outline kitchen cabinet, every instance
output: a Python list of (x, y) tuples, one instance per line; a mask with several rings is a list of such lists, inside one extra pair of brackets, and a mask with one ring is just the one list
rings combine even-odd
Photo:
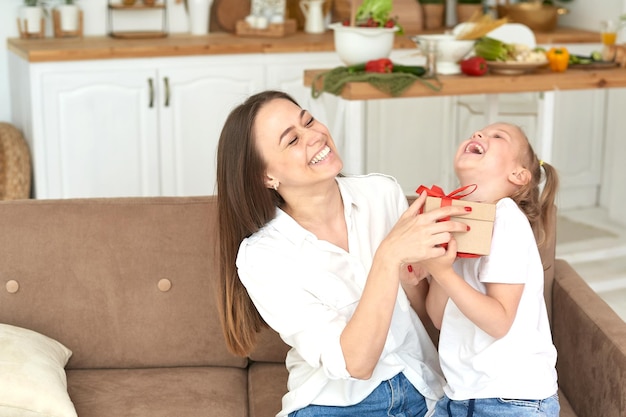
[(215, 193), (216, 149), (222, 126), (231, 109), (242, 102), (251, 94), (267, 88), (281, 89), (291, 94), (321, 120), (338, 125), (333, 108), (339, 100), (331, 96), (318, 103), (310, 98), (310, 90), (302, 85), (302, 72), (314, 61), (328, 66), (339, 65), (336, 54), (326, 52), (313, 54), (250, 54), (144, 59), (91, 60), (63, 62), (29, 63), (10, 53), (16, 124), (24, 131), (33, 153), (35, 198), (107, 197), (111, 196), (206, 195)]
[[(462, 96), (438, 96), (357, 101), (341, 99), (327, 93), (315, 100), (301, 80), (304, 69), (331, 68), (341, 64), (332, 48), (332, 33), (316, 36), (297, 33), (292, 36), (274, 40), (239, 39), (225, 33), (202, 37), (172, 37), (164, 39), (127, 41), (96, 38), (81, 43), (10, 40), (9, 53), (13, 123), (24, 132), (33, 153), (35, 198), (138, 195), (178, 195), (211, 194), (215, 192), (215, 150), (223, 122), (229, 111), (252, 93), (268, 88), (286, 90), (329, 127), (344, 160), (344, 173), (353, 174), (377, 171), (394, 175), (409, 195), (420, 184), (439, 184), (449, 190), (455, 183), (451, 159), (459, 140), (485, 123), (487, 96), (475, 92), (493, 92), (490, 88), (464, 82)], [(609, 108), (604, 91), (556, 92), (547, 101), (542, 93), (499, 94), (499, 117), (523, 126), (533, 142), (545, 126), (541, 110), (549, 100), (555, 101), (554, 148), (544, 154), (562, 171), (562, 185), (560, 207), (593, 206), (598, 201), (620, 207), (606, 196), (609, 189), (614, 196), (620, 189), (606, 172), (605, 158), (616, 158), (610, 149), (620, 149), (613, 132), (624, 131), (603, 111)], [(392, 60), (412, 65), (421, 62), (408, 40), (392, 52)], [(597, 47), (588, 43), (587, 50)]]

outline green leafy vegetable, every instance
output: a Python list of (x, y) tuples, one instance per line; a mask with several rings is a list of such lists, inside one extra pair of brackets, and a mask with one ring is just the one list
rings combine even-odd
[(371, 18), (379, 24), (379, 26), (383, 26), (388, 20), (393, 7), (392, 0), (364, 0), (357, 10), (355, 18), (357, 22)]

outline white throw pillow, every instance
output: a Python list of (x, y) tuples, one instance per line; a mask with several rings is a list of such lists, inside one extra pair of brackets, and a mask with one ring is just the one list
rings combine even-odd
[(22, 328), (0, 323), (0, 388), (0, 417), (34, 417), (42, 415), (49, 417), (78, 417), (67, 391), (67, 381), (64, 367), (72, 354), (70, 350), (57, 341), (39, 333)]

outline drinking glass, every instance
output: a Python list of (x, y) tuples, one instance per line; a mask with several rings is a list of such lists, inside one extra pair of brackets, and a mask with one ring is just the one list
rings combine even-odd
[(617, 21), (611, 20), (602, 20), (601, 23), (601, 37), (603, 45), (608, 46), (614, 45), (616, 41), (617, 37), (617, 33), (620, 25)]

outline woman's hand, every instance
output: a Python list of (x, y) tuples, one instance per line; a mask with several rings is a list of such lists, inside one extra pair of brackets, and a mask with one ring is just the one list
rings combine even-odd
[(425, 213), (420, 213), (427, 196), (423, 192), (403, 214), (379, 248), (389, 257), (397, 260), (398, 264), (415, 264), (427, 259), (438, 257), (446, 254), (446, 249), (440, 245), (447, 244), (451, 240), (453, 232), (467, 232), (467, 227), (464, 223), (455, 221), (438, 221), (451, 216), (461, 216), (469, 213), (464, 206), (453, 206), (441, 207)]

